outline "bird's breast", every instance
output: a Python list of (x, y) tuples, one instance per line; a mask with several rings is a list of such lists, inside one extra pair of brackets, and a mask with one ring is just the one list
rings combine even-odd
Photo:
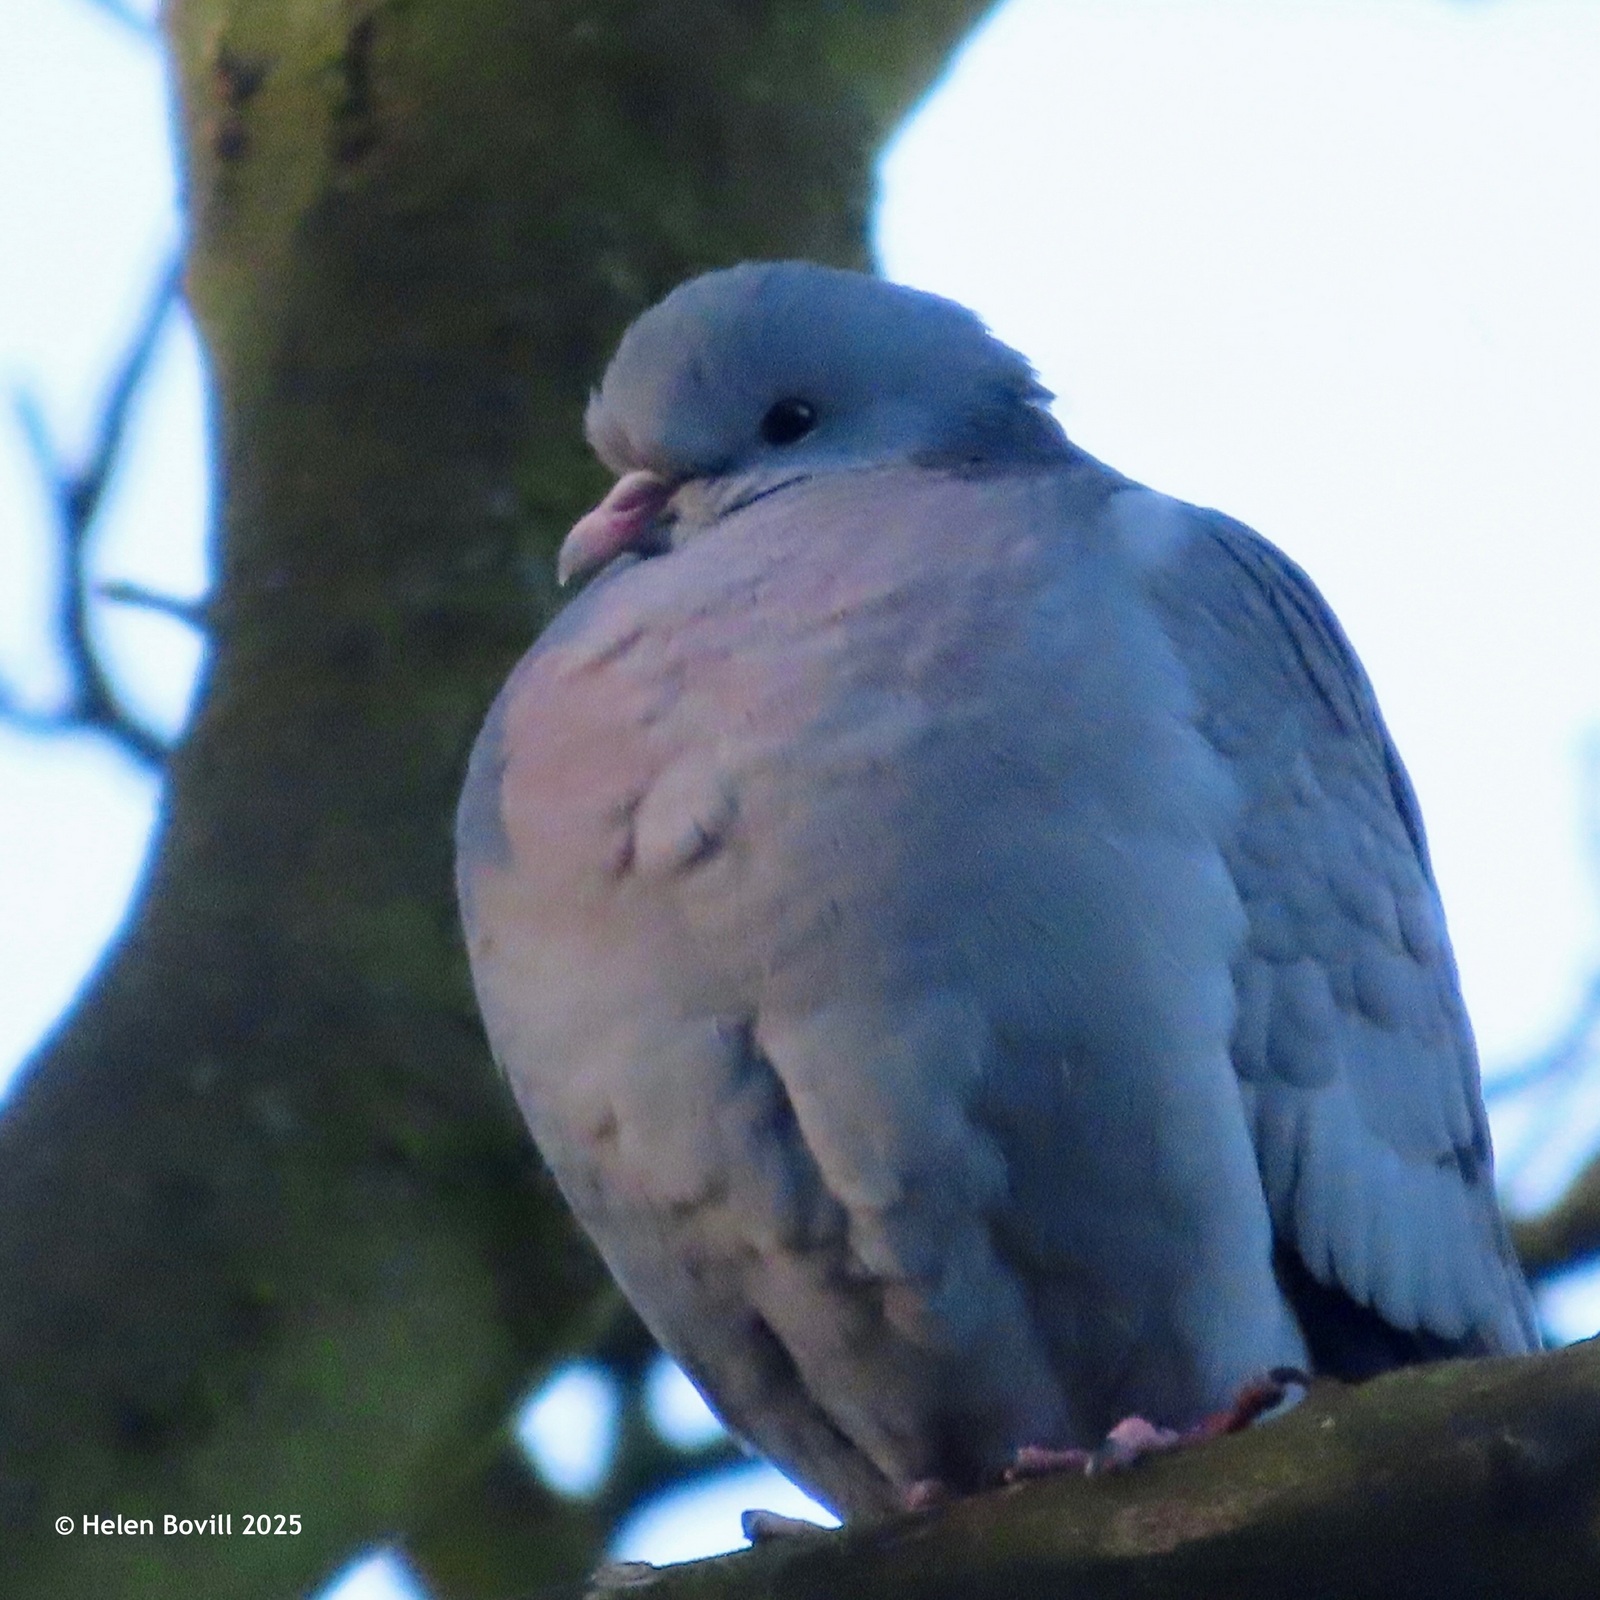
[[(1071, 489), (1046, 476), (972, 482), (924, 473), (880, 473), (797, 487), (754, 506), (668, 556), (636, 565), (583, 596), (524, 662), (507, 692), (502, 814), (521, 892), (538, 896), (532, 922), (550, 939), (661, 936), (667, 964), (697, 960), (740, 995), (769, 984), (895, 983), (916, 963), (993, 964), (996, 939), (1029, 951), (1013, 970), (1024, 989), (1075, 969), (1068, 943), (1100, 939), (1097, 894), (1135, 892), (1148, 865), (1136, 842), (1153, 834), (1196, 847), (1228, 800), (1187, 722), (1185, 683), (1147, 620), (1102, 519), (1060, 501)], [(1064, 877), (1086, 886), (1076, 903), (1060, 904)]]

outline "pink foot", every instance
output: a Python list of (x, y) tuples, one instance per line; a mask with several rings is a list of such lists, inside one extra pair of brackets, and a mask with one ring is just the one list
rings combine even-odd
[(1157, 1426), (1144, 1418), (1132, 1415), (1113, 1426), (1097, 1449), (1021, 1446), (1003, 1478), (1008, 1483), (1065, 1472), (1094, 1476), (1104, 1472), (1124, 1470), (1146, 1456), (1238, 1432), (1281, 1403), (1290, 1384), (1309, 1385), (1309, 1377), (1294, 1369), (1282, 1368), (1245, 1385), (1227, 1409), (1209, 1415), (1187, 1430), (1179, 1431)]
[(902, 1506), (907, 1511), (916, 1512), (927, 1511), (947, 1503), (953, 1497), (950, 1488), (944, 1481), (936, 1478), (917, 1479), (902, 1492)]
[(1131, 1416), (1118, 1423), (1109, 1431), (1101, 1444), (1091, 1455), (1084, 1472), (1090, 1476), (1127, 1469), (1145, 1457), (1174, 1449), (1188, 1441), (1190, 1435), (1156, 1425), (1139, 1416)]
[(1173, 1448), (1184, 1442), (1187, 1435), (1154, 1425), (1142, 1417), (1131, 1416), (1116, 1424), (1096, 1449), (1027, 1446), (1020, 1448), (1004, 1475), (1005, 1482), (1012, 1483), (1064, 1472), (1087, 1476), (1124, 1469), (1145, 1456)]

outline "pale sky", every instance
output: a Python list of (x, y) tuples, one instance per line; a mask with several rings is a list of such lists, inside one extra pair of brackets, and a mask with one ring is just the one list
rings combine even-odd
[[(1547, 1040), (1600, 954), (1596, 880), (1578, 797), (1580, 747), (1600, 726), (1600, 522), (1590, 498), (1600, 421), (1600, 7), (1571, 0), (1014, 0), (974, 39), (886, 156), (878, 234), (886, 273), (968, 302), (1039, 366), (1073, 438), (1131, 476), (1242, 517), (1304, 564), (1332, 603), (1366, 663), (1424, 808), (1469, 1004), (1490, 1069)], [(145, 296), (177, 228), (159, 61), (134, 34), (77, 0), (5, 0), (0, 78), (0, 385), (37, 394), (69, 455), (81, 441), (123, 329)], [(154, 816), (156, 786), (91, 740), (31, 741), (0, 728), (0, 1069), (19, 1058), (72, 993), (123, 912)], [(203, 591), (206, 472), (199, 366), (186, 326), (173, 322), (96, 555), (95, 570), (187, 596)], [(41, 701), (55, 686), (39, 589), (50, 547), (18, 430), (0, 411), (0, 675)], [(137, 703), (169, 727), (181, 722), (199, 650), (180, 623), (104, 608), (107, 633)], [(677, 1513), (629, 1536), (628, 1553), (683, 1554), (735, 1540), (738, 1505), (776, 1502), (770, 1489), (741, 1480), (715, 1515)], [(1562, 1107), (1562, 1148), (1524, 1192), (1546, 1189), (1600, 1134), (1600, 1103)], [(1570, 1336), (1600, 1322), (1592, 1297), (1567, 1296), (1553, 1310)], [(371, 1568), (348, 1584), (341, 1600), (394, 1593)]]

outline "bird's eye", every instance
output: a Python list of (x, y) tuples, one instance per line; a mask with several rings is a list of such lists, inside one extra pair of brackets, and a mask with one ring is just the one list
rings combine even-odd
[(808, 401), (791, 397), (778, 400), (767, 410), (760, 423), (760, 435), (768, 445), (783, 446), (794, 442), (810, 432), (816, 422), (816, 410)]

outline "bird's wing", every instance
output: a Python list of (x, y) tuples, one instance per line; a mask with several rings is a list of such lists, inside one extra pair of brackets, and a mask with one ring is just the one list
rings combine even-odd
[[(1247, 528), (1216, 513), (1181, 508), (1186, 536), (1149, 569), (1151, 592), (1161, 621), (1188, 671), (1200, 730), (1231, 767), (1240, 792), (1239, 821), (1224, 851), (1248, 920), (1248, 936), (1234, 966), (1237, 1017), (1232, 1050), (1280, 1247), (1290, 1246), (1316, 1283), (1338, 1289), (1394, 1328), (1486, 1350), (1520, 1351), (1539, 1344), (1531, 1306), (1498, 1209), (1476, 1057), (1415, 797), (1362, 667), (1325, 601), (1295, 563)], [(1170, 525), (1175, 503), (1145, 491), (1130, 491), (1130, 517)]]

